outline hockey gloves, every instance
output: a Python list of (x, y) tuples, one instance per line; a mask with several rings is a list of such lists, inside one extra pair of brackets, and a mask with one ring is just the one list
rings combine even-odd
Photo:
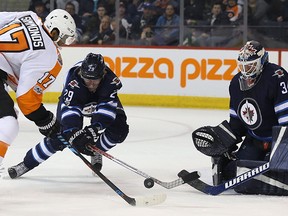
[(98, 130), (96, 127), (92, 126), (88, 126), (84, 128), (85, 129), (75, 131), (75, 130), (65, 134), (66, 135), (64, 135), (71, 144), (80, 152), (87, 155), (92, 156), (94, 155), (94, 153), (90, 151), (87, 147), (88, 144), (95, 144), (99, 137)]
[(210, 126), (207, 126), (199, 128), (192, 133), (192, 139), (197, 150), (198, 150), (204, 154), (210, 156), (220, 156), (227, 153), (228, 152), (230, 152), (232, 148), (236, 147), (236, 144), (240, 142), (241, 138), (236, 137), (233, 133), (232, 129), (230, 128), (229, 124), (226, 120), (219, 124), (220, 125), (214, 127)]
[(49, 113), (47, 118), (41, 121), (35, 122), (38, 127), (41, 134), (47, 137), (50, 137), (56, 134), (60, 131), (60, 124), (52, 112), (48, 111)]

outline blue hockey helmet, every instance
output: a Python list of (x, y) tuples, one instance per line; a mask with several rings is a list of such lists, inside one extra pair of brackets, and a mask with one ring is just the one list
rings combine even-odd
[(83, 61), (81, 65), (81, 71), (80, 73), (82, 77), (86, 79), (90, 79), (94, 80), (102, 78), (104, 74), (104, 70), (106, 66), (104, 60), (103, 56), (100, 54), (89, 53)]
[(251, 40), (253, 41), (249, 41), (240, 49), (238, 57), (238, 67), (242, 75), (241, 77), (242, 81), (241, 85), (242, 84), (246, 84), (241, 86), (241, 87), (245, 88), (241, 90), (246, 90), (252, 88), (256, 83), (256, 81), (263, 69), (263, 67), (268, 61), (268, 54), (265, 50), (263, 46), (257, 41)]

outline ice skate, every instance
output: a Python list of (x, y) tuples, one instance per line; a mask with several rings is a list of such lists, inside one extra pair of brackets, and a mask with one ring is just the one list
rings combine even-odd
[[(101, 171), (102, 167), (102, 155), (98, 153), (94, 153), (96, 154), (93, 156), (91, 156), (91, 164), (99, 171)], [(93, 172), (92, 174), (95, 176), (97, 175)]]
[(13, 179), (18, 178), (30, 170), (30, 169), (25, 166), (24, 162), (22, 162), (17, 165), (13, 166), (9, 168), (8, 169), (8, 173), (10, 177), (11, 178)]

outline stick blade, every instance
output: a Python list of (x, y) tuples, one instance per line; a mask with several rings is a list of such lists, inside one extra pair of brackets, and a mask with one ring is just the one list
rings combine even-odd
[(162, 203), (166, 200), (167, 196), (166, 194), (158, 194), (151, 196), (147, 196), (143, 197), (135, 198), (136, 202), (135, 206), (150, 206), (157, 205)]
[(191, 173), (187, 172), (189, 171), (183, 170), (178, 173), (178, 177), (181, 177), (183, 179), (184, 183), (187, 183), (195, 180), (200, 178), (201, 177), (201, 173), (199, 171), (189, 172)]

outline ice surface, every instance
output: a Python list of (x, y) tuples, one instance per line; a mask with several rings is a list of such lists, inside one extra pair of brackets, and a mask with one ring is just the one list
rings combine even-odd
[[(288, 208), (288, 198), (284, 197), (253, 195), (239, 195), (231, 190), (217, 196), (210, 196), (197, 191), (186, 184), (169, 190), (157, 185), (150, 189), (146, 189), (143, 184), (144, 178), (106, 158), (104, 160), (103, 174), (107, 177), (126, 194), (132, 197), (138, 197), (167, 193), (167, 200), (161, 205), (150, 207), (133, 207), (129, 205), (100, 179), (92, 176), (90, 169), (69, 150), (65, 148), (64, 152), (59, 152), (38, 167), (18, 179), (12, 180), (8, 178), (0, 179), (0, 216), (77, 216), (81, 215), (88, 216), (96, 215), (101, 216), (206, 216), (238, 216), (243, 215), (256, 216), (286, 215)], [(195, 150), (191, 140), (191, 131), (201, 126), (208, 125), (216, 125), (228, 117), (228, 110), (174, 109), (170, 108), (126, 107), (130, 129), (130, 133), (126, 141), (112, 149), (109, 154), (162, 181), (169, 182), (178, 178), (176, 174), (184, 168), (190, 171), (199, 170), (202, 174), (201, 179), (211, 184), (210, 159)], [(9, 150), (4, 162), (6, 167), (18, 164), (23, 158), (26, 152), (43, 138), (39, 133), (37, 127), (20, 115), (19, 119), (20, 127), (19, 135)], [(57, 105), (49, 103), (48, 108), (55, 111)]]

